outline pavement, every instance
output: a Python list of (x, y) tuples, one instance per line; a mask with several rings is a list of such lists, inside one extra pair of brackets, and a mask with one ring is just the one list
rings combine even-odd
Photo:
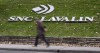
[(8, 44), (0, 44), (0, 51), (6, 50), (13, 51), (28, 51), (41, 52), (57, 52), (61, 53), (59, 52), (64, 53), (68, 53), (66, 52), (71, 53), (73, 52), (76, 53), (74, 52), (79, 53), (77, 52), (81, 53), (83, 52), (86, 53), (100, 53), (100, 47), (75, 47), (61, 46), (49, 46), (49, 47), (38, 45), (40, 46), (35, 47), (32, 45), (22, 45)]
[(54, 52), (40, 52), (28, 51), (18, 51), (6, 50), (0, 50), (0, 53), (56, 53)]

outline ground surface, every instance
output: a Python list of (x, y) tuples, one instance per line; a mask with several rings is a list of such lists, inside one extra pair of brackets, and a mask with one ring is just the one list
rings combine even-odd
[(0, 50), (0, 53), (55, 53), (53, 52), (40, 52), (28, 51), (13, 51), (9, 50), (11, 51), (7, 50)]
[(100, 47), (73, 47), (59, 46), (53, 46), (47, 47), (39, 45), (38, 47), (35, 47), (31, 45), (19, 45), (5, 44), (0, 44), (0, 53), (25, 53), (23, 52), (28, 53), (33, 53), (31, 52), (38, 53), (58, 53), (56, 52), (61, 53), (100, 53)]

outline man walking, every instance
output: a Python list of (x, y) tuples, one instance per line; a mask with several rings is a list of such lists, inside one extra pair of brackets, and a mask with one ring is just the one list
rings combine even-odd
[(45, 33), (47, 29), (45, 29), (47, 28), (43, 26), (43, 22), (39, 20), (34, 21), (36, 22), (37, 28), (37, 35), (35, 40), (35, 44), (33, 45), (37, 46), (38, 44), (38, 40), (39, 38), (44, 41), (47, 45), (48, 48), (49, 44), (46, 40), (45, 37)]

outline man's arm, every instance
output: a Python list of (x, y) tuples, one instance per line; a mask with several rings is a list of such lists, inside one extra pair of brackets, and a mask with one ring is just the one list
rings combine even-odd
[(44, 27), (44, 31), (47, 32), (48, 31), (45, 25)]

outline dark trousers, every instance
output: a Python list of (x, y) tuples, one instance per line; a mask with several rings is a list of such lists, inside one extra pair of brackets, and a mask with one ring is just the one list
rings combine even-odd
[(41, 35), (38, 34), (35, 39), (35, 44), (33, 45), (37, 46), (38, 44), (38, 42), (39, 38), (44, 41), (47, 45), (48, 47), (49, 45), (49, 44), (46, 40), (44, 34), (39, 34)]

